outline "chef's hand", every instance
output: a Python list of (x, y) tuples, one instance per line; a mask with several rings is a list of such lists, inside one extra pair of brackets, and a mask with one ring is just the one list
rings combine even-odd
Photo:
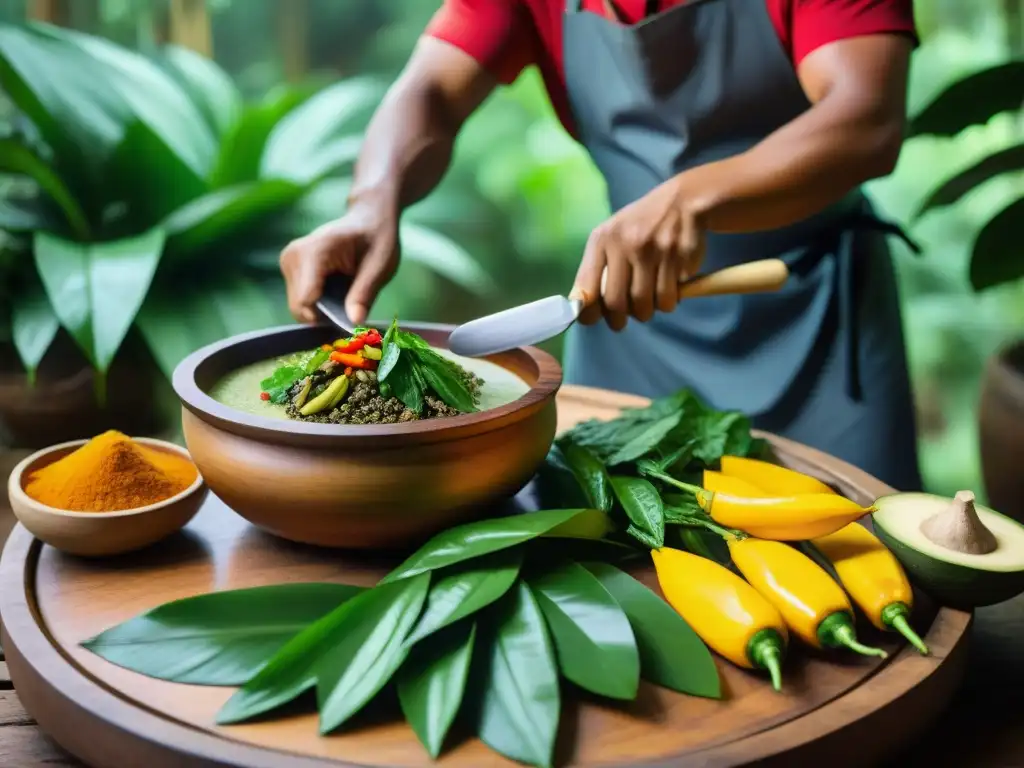
[[(697, 216), (673, 178), (624, 208), (594, 230), (589, 239), (579, 268), (571, 297), (581, 299), (585, 305), (578, 321), (590, 325), (603, 317), (613, 330), (622, 330), (631, 316), (642, 322), (650, 321), (656, 309), (663, 312), (673, 311), (679, 299), (678, 288), (680, 281), (697, 273), (704, 255), (705, 236)], [(601, 276), (607, 267), (607, 279), (603, 295), (601, 289)]]
[(396, 206), (375, 201), (353, 203), (342, 217), (318, 228), (308, 235), (293, 241), (282, 251), (279, 264), (285, 280), (290, 310), (298, 321), (312, 324), (318, 320), (314, 304), (321, 297), (325, 278), (338, 272), (354, 277), (345, 302), (347, 315), (354, 324), (363, 324), (378, 293), (394, 274), (399, 262), (398, 213)]

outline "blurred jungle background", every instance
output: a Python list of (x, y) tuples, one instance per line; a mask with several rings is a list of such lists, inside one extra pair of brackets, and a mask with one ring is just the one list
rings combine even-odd
[[(202, 345), (238, 332), (289, 322), (276, 266), (281, 245), (340, 213), (362, 129), (383, 88), (397, 74), (439, 0), (0, 0), (0, 82), (5, 83), (0, 126), (0, 441), (26, 446), (89, 428), (88, 412), (100, 423), (113, 413), (119, 426), (144, 412), (158, 414), (134, 430), (157, 430), (175, 414), (165, 377), (185, 354)], [(868, 189), (888, 216), (904, 224), (925, 251), (919, 258), (895, 240), (927, 485), (941, 494), (981, 487), (977, 406), (986, 362), (1024, 331), (1023, 230), (1022, 0), (919, 0), (916, 11), (922, 43), (914, 58), (909, 111), (915, 122), (895, 174)], [(567, 289), (588, 233), (607, 213), (602, 181), (584, 154), (559, 128), (534, 71), (529, 71), (472, 119), (441, 189), (405, 217), (403, 267), (374, 312), (375, 317), (455, 321)], [(26, 30), (26, 20), (54, 25)]]

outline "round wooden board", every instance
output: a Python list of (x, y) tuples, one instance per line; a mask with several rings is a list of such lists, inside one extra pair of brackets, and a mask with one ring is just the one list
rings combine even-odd
[[(77, 645), (105, 628), (170, 600), (211, 591), (289, 582), (334, 580), (369, 585), (394, 563), (394, 558), (344, 555), (284, 542), (259, 532), (212, 497), (182, 535), (141, 553), (100, 561), (75, 560), (38, 543), (21, 527), (14, 531), (0, 562), (0, 614), (3, 620), (3, 643), (12, 678), (27, 709), (62, 746), (95, 768), (213, 768), (338, 768), (342, 766), (426, 766), (432, 764), (409, 728), (398, 719), (366, 720), (337, 735), (318, 737), (315, 712), (234, 727), (216, 727), (213, 717), (232, 690), (173, 684), (151, 679), (111, 665)], [(887, 661), (835, 655), (816, 655), (795, 648), (785, 666), (784, 692), (775, 694), (762, 676), (719, 662), (726, 699), (717, 701), (688, 697), (645, 684), (637, 701), (627, 706), (608, 706), (567, 693), (557, 757), (560, 766), (664, 766), (802, 765), (868, 766), (916, 736), (947, 702), (963, 673), (971, 614), (931, 607), (923, 599), (914, 619), (934, 653), (926, 658), (888, 637), (879, 637), (862, 621), (861, 635), (893, 652)], [(860, 501), (892, 490), (857, 469), (808, 448), (769, 436), (783, 462), (809, 471)], [(566, 386), (558, 397), (560, 430), (587, 418), (607, 418), (644, 400), (601, 391)], [(437, 763), (447, 768), (478, 768), (513, 765), (473, 739), (453, 744)], [(636, 574), (654, 587), (650, 571)]]

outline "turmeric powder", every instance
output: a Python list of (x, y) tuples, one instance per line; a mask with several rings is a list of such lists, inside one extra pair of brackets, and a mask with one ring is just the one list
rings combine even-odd
[(25, 488), (26, 493), (40, 503), (62, 510), (102, 512), (133, 509), (162, 501), (183, 491), (195, 481), (199, 471), (192, 462), (180, 455), (150, 447), (136, 442), (119, 432), (111, 430), (96, 437), (70, 454), (32, 474)]

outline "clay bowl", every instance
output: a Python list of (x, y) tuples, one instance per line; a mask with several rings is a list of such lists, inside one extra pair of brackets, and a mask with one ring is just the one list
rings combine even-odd
[[(288, 540), (321, 546), (356, 549), (394, 549), (418, 545), (438, 531), (458, 523), (487, 515), (490, 507), (510, 497), (528, 483), (546, 456), (556, 431), (555, 396), (562, 380), (560, 365), (552, 356), (536, 348), (523, 348), (492, 356), (487, 359), (517, 374), (532, 387), (527, 394), (507, 405), (478, 413), (388, 425), (331, 425), (255, 416), (215, 401), (208, 392), (224, 375), (248, 364), (313, 348), (338, 336), (336, 328), (288, 326), (241, 335), (203, 348), (185, 359), (174, 372), (173, 385), (183, 405), (183, 431), (189, 450), (211, 490), (231, 508), (258, 527)], [(431, 345), (444, 348), (452, 326), (409, 324), (407, 328), (423, 336)]]
[[(189, 488), (166, 500), (134, 509), (103, 512), (82, 512), (57, 509), (40, 503), (27, 495), (24, 489), (32, 473), (60, 459), (85, 444), (87, 440), (75, 440), (43, 449), (25, 458), (13, 469), (8, 482), (8, 493), (11, 507), (18, 521), (38, 539), (66, 553), (86, 557), (110, 556), (137, 550), (160, 541), (183, 528), (195, 515), (205, 499), (207, 492), (201, 473)], [(165, 441), (147, 438), (133, 438), (138, 442), (158, 450), (177, 453), (189, 458), (188, 453), (181, 447)]]

